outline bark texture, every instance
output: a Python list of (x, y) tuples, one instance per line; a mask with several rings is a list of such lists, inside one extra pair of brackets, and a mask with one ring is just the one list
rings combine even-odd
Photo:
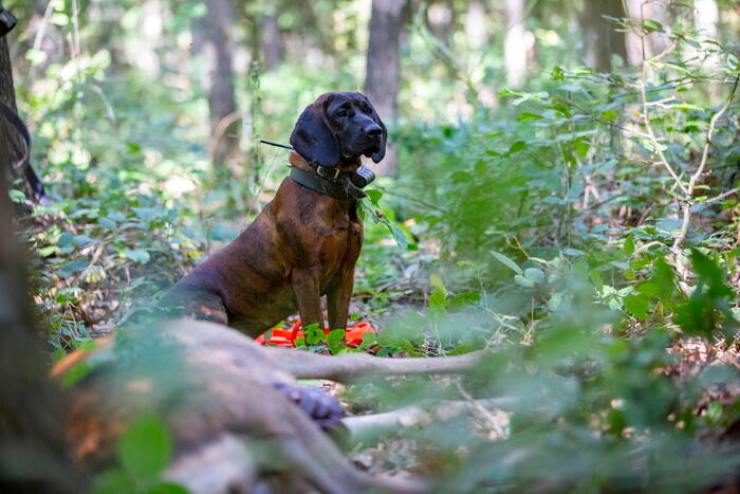
[(659, 54), (667, 48), (668, 44), (668, 37), (666, 33), (654, 32), (645, 36), (644, 44), (639, 33), (641, 24), (645, 20), (653, 20), (661, 23), (665, 27), (669, 25), (668, 11), (666, 5), (663, 1), (657, 1), (646, 3), (641, 0), (625, 0), (624, 4), (627, 10), (626, 16), (632, 19), (636, 25), (635, 29), (628, 31), (626, 35), (626, 48), (628, 61), (632, 65), (641, 65), (644, 60), (651, 58)]
[(585, 50), (585, 57), (588, 65), (602, 72), (607, 72), (611, 70), (611, 63), (612, 55), (617, 55), (626, 61), (626, 49), (624, 33), (616, 32), (616, 26), (605, 20), (604, 16), (620, 18), (625, 16), (621, 0), (588, 0), (584, 2), (583, 9), (580, 19)]
[[(6, 38), (0, 36), (0, 100), (16, 112), (17, 110), (14, 85), (9, 50)], [(0, 117), (0, 166), (6, 167), (15, 162), (22, 156), (22, 143), (17, 133), (6, 121), (3, 117)], [(0, 2), (0, 9), (2, 5)]]
[(285, 58), (286, 45), (283, 33), (279, 28), (278, 22), (278, 18), (276, 14), (266, 14), (262, 19), (261, 28), (261, 42), (262, 52), (266, 69), (270, 70), (274, 69), (282, 63)]
[(226, 165), (234, 171), (238, 170), (239, 152), (240, 117), (237, 108), (235, 93), (233, 59), (234, 48), (233, 27), (235, 16), (232, 0), (207, 0), (207, 15), (193, 23), (193, 49), (196, 54), (202, 55), (208, 73), (207, 82), (211, 135), (209, 147), (213, 164), (218, 167)]
[(526, 32), (524, 24), (525, 0), (506, 0), (505, 4), (506, 20), (506, 26), (507, 30), (504, 42), (504, 61), (507, 80), (507, 84), (512, 87), (519, 87), (523, 85), (527, 71), (527, 41)]
[[(370, 24), (369, 28), (370, 32), (367, 56), (365, 88), (365, 93), (386, 125), (393, 124), (398, 115), (398, 106), (397, 101), (400, 79), (400, 41), (402, 32), (404, 7), (406, 2), (401, 0), (373, 0)], [(386, 158), (375, 168), (378, 175), (394, 176), (398, 175), (397, 158), (397, 147), (390, 144), (387, 148)]]
[[(9, 144), (16, 134), (9, 134), (9, 130), (4, 123), (0, 128), (0, 209), (0, 371), (3, 377), (3, 385), (0, 389), (0, 491), (22, 493), (29, 492), (81, 492), (83, 488), (66, 454), (61, 435), (61, 402), (58, 390), (47, 380), (45, 363), (48, 358), (43, 351), (43, 343), (36, 332), (25, 269), (28, 263), (25, 254), (14, 236), (13, 209), (8, 198), (9, 180), (8, 166), (16, 158)], [(6, 38), (0, 38), (0, 99), (15, 110), (15, 98), (12, 71)]]

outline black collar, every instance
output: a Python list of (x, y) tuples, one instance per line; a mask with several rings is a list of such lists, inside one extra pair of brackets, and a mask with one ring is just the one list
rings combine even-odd
[(359, 187), (354, 185), (351, 181), (348, 173), (342, 172), (336, 175), (336, 178), (326, 177), (318, 173), (319, 169), (318, 166), (315, 173), (293, 166), (289, 176), (292, 180), (301, 185), (320, 194), (343, 200), (353, 199), (358, 200), (367, 196)]

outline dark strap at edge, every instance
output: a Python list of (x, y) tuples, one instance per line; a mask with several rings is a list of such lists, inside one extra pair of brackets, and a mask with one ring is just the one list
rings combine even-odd
[(293, 166), (289, 177), (294, 181), (299, 184), (320, 194), (343, 200), (353, 199), (358, 200), (367, 196), (364, 192), (348, 180), (341, 182), (332, 182), (317, 175)]
[(10, 125), (16, 129), (21, 136), (25, 145), (24, 154), (18, 162), (10, 164), (15, 169), (20, 169), (22, 166), (25, 177), (28, 182), (37, 201), (42, 200), (45, 196), (45, 190), (41, 181), (30, 164), (31, 136), (23, 120), (5, 103), (0, 100), (0, 109)]

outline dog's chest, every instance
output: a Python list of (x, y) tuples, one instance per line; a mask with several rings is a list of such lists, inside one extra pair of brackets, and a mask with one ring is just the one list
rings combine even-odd
[(358, 221), (349, 220), (345, 222), (340, 222), (332, 227), (327, 229), (326, 233), (323, 237), (323, 241), (319, 253), (319, 260), (321, 267), (322, 277), (322, 281), (330, 282), (336, 275), (347, 270), (353, 269), (361, 249), (363, 233), (363, 229), (362, 224)]

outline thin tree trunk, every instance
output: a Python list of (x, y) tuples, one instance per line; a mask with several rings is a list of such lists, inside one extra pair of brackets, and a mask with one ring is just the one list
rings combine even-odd
[[(667, 33), (659, 33), (655, 32), (648, 35), (644, 44), (644, 54), (643, 51), (643, 44), (639, 35), (632, 30), (626, 32), (626, 49), (628, 62), (632, 65), (641, 65), (644, 59), (653, 57), (665, 50), (668, 45)], [(657, 1), (646, 3), (642, 0), (625, 0), (624, 4), (627, 9), (626, 16), (631, 18), (638, 26), (636, 29), (640, 30), (640, 26), (644, 20), (653, 20), (659, 22), (667, 29), (669, 20), (666, 5), (661, 1)]]
[(585, 48), (586, 63), (602, 72), (607, 72), (611, 70), (611, 61), (612, 55), (618, 55), (626, 61), (626, 49), (624, 33), (616, 32), (616, 26), (605, 20), (603, 16), (608, 16), (620, 18), (625, 16), (621, 0), (585, 0), (580, 20)]
[(695, 22), (697, 30), (701, 36), (714, 40), (718, 40), (719, 34), (719, 28), (720, 14), (718, 5), (716, 0), (694, 0), (694, 7)]
[(504, 43), (504, 61), (507, 80), (507, 84), (512, 87), (519, 87), (523, 85), (527, 71), (527, 63), (528, 59), (526, 33), (524, 23), (525, 0), (506, 0), (505, 4), (506, 33)]
[(210, 151), (214, 166), (219, 167), (227, 166), (238, 173), (240, 120), (237, 108), (234, 83), (233, 54), (234, 46), (232, 28), (235, 17), (232, 0), (206, 0), (208, 10), (206, 16), (193, 23), (193, 48), (196, 54), (202, 54), (208, 71), (207, 82), (211, 133)]
[(272, 70), (281, 64), (285, 58), (286, 45), (283, 33), (279, 28), (278, 22), (278, 18), (276, 14), (266, 14), (262, 19), (261, 40), (262, 53), (264, 58), (265, 66), (266, 70)]
[[(8, 45), (5, 37), (0, 37), (0, 101), (17, 113), (14, 84), (12, 73), (10, 55)], [(17, 132), (4, 118), (0, 117), (0, 136), (3, 138), (0, 141), (0, 167), (2, 167), (2, 173), (6, 173), (7, 167), (11, 164), (16, 162), (21, 156), (22, 145)]]
[[(0, 388), (0, 492), (83, 492), (80, 479), (67, 455), (61, 434), (61, 402), (58, 390), (48, 380), (42, 341), (36, 333), (25, 269), (28, 264), (23, 251), (14, 236), (13, 210), (8, 197), (9, 182), (8, 165), (17, 158), (9, 145), (15, 134), (3, 124), (0, 129), (0, 224), (0, 373), (3, 377), (3, 384)], [(0, 100), (15, 110), (12, 70), (6, 38), (0, 38)]]
[[(398, 113), (397, 100), (400, 78), (400, 39), (402, 30), (405, 1), (399, 0), (373, 0), (371, 18), (369, 28), (370, 32), (366, 63), (366, 69), (365, 92), (378, 113), (387, 125), (395, 122)], [(395, 146), (388, 146), (385, 158), (379, 165), (376, 170), (379, 175), (394, 176), (398, 175), (397, 158), (397, 150)]]
[(454, 24), (455, 11), (451, 2), (434, 2), (427, 6), (425, 19), (427, 26), (431, 33), (445, 44), (449, 44)]
[(488, 40), (488, 35), (486, 25), (487, 16), (484, 4), (479, 1), (472, 1), (468, 6), (465, 18), (465, 31), (469, 45), (473, 48), (478, 48), (484, 45)]

